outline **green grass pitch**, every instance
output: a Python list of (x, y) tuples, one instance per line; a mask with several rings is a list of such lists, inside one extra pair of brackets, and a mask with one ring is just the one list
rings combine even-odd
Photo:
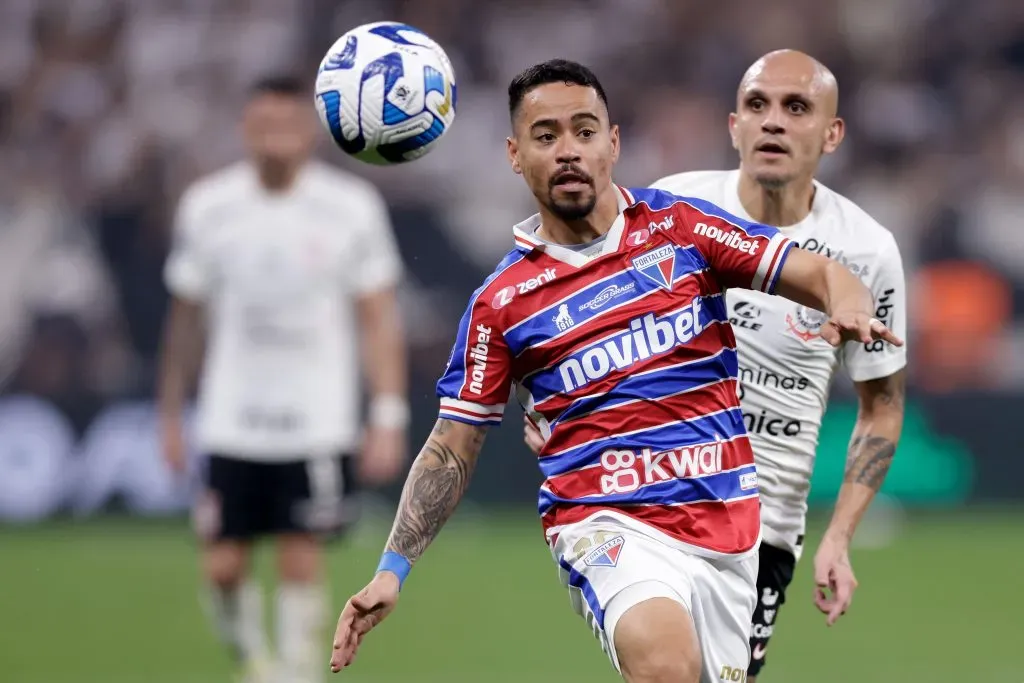
[[(821, 524), (809, 530), (811, 539), (771, 646), (761, 683), (952, 683), (975, 682), (1022, 683), (1024, 674), (1024, 511), (917, 513), (904, 518), (890, 538), (877, 538), (874, 547), (855, 549), (853, 561), (861, 586), (850, 613), (830, 630), (811, 604), (813, 546)], [(185, 523), (106, 519), (82, 522), (56, 522), (36, 527), (0, 529), (0, 679), (8, 683), (210, 683), (231, 680), (231, 662), (212, 638), (198, 601), (195, 547)], [(529, 508), (482, 517), (459, 514), (409, 578), (398, 611), (367, 640), (356, 666), (331, 679), (359, 683), (518, 683), (525, 682), (598, 683), (619, 680), (583, 622), (572, 613)], [(371, 575), (387, 531), (387, 524), (366, 522), (351, 539), (332, 548), (331, 569), (336, 607)], [(259, 553), (259, 572), (269, 579), (272, 562), (265, 549)], [(324, 667), (329, 657), (329, 634), (324, 636)]]

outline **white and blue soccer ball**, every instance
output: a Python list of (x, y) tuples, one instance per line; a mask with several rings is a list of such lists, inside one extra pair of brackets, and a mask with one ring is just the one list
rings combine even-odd
[(420, 30), (405, 24), (392, 22), (377, 22), (357, 27), (347, 32), (333, 44), (320, 64), (315, 85), (315, 100), (321, 121), (337, 145), (348, 154), (364, 162), (380, 165), (399, 164), (422, 157), (435, 147), (454, 122), (457, 96), (454, 71), (446, 53), (438, 44)]

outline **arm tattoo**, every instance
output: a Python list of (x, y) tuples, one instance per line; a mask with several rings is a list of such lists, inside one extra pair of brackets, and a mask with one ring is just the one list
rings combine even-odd
[(451, 430), (452, 424), (446, 420), (439, 420), (412, 467), (404, 488), (393, 530), (387, 544), (387, 549), (401, 554), (414, 563), (439, 533), (441, 528), (453, 512), (468, 486), (485, 433), (485, 428), (477, 428), (467, 444), (459, 444), (464, 453), (457, 452), (443, 437)]
[[(897, 445), (893, 439), (885, 436), (868, 433), (854, 436), (849, 447), (846, 472), (844, 482), (861, 484), (869, 487), (876, 492), (880, 489), (891, 465)], [(898, 412), (900, 423), (904, 409), (905, 391), (905, 374), (901, 371), (887, 377), (862, 383), (862, 394), (877, 411)]]
[(880, 489), (892, 462), (897, 446), (890, 440), (881, 436), (866, 435), (855, 437), (850, 444), (844, 481), (868, 486), (876, 492)]

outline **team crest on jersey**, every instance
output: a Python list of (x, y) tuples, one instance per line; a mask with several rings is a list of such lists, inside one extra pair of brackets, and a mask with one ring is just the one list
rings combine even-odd
[(614, 567), (616, 566), (624, 544), (625, 539), (621, 535), (608, 540), (598, 547), (585, 557), (584, 562), (586, 565), (598, 567)]
[(805, 342), (810, 342), (814, 339), (819, 337), (821, 328), (829, 318), (825, 313), (800, 305), (793, 312), (786, 315), (786, 321), (789, 331), (795, 336)]
[(632, 258), (632, 264), (635, 270), (665, 289), (671, 291), (674, 277), (675, 251), (673, 245), (666, 245)]

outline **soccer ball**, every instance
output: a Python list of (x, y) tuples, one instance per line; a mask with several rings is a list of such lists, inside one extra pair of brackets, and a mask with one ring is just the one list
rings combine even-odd
[(422, 157), (434, 148), (454, 122), (457, 96), (454, 72), (449, 58), (440, 46), (420, 30), (405, 24), (390, 22), (377, 22), (357, 27), (347, 32), (333, 44), (320, 64), (315, 84), (315, 102), (321, 121), (337, 145), (346, 153), (364, 162), (380, 165), (399, 164)]

